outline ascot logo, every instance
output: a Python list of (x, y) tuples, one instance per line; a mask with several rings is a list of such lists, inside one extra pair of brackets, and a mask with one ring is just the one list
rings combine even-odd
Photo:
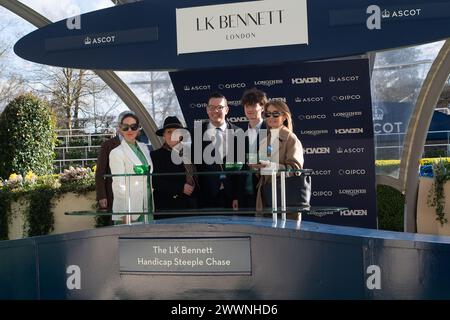
[(313, 84), (322, 83), (322, 78), (320, 77), (306, 77), (304, 78), (292, 78), (292, 84), (297, 85), (309, 84)]
[(313, 170), (311, 173), (311, 175), (316, 176), (328, 176), (332, 174), (332, 170), (328, 169), (326, 170)]
[(110, 35), (112, 36), (108, 36), (96, 37), (92, 38), (88, 36), (84, 39), (84, 44), (87, 45), (101, 44), (114, 43), (115, 41), (116, 36), (114, 35)]
[(198, 91), (211, 90), (211, 86), (209, 85), (194, 85), (196, 86), (185, 85), (184, 87), (184, 91)]
[(244, 83), (230, 83), (226, 84), (220, 84), (219, 83), (218, 88), (222, 90), (225, 89), (235, 89), (237, 88), (242, 89), (246, 87), (246, 84)]
[(304, 154), (330, 154), (330, 147), (311, 147), (309, 148), (304, 148)]
[(270, 87), (276, 85), (281, 85), (283, 84), (283, 80), (279, 79), (281, 80), (266, 80), (254, 81), (254, 85), (257, 86), (261, 86)]
[(381, 30), (381, 24), (382, 20), (391, 19), (405, 18), (416, 17), (420, 16), (422, 12), (422, 8), (405, 9), (393, 10), (391, 11), (386, 9), (382, 10), (378, 5), (371, 5), (367, 7), (366, 13), (370, 15), (367, 19), (366, 25), (369, 30)]
[(363, 147), (357, 148), (346, 148), (338, 147), (336, 151), (338, 155), (339, 154), (349, 154), (362, 153), (364, 152), (364, 148)]
[(307, 103), (322, 102), (324, 101), (324, 97), (308, 97), (306, 98), (296, 97), (295, 100), (296, 103)]
[(330, 78), (329, 76), (329, 82), (333, 83), (334, 82), (348, 82), (359, 81), (359, 76), (347, 76), (335, 77), (331, 76)]

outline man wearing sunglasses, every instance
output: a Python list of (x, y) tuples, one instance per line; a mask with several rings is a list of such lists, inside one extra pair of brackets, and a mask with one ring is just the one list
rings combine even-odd
[[(231, 161), (226, 157), (229, 151), (230, 141), (226, 139), (234, 139), (234, 147), (236, 151), (236, 138), (228, 133), (241, 129), (226, 120), (229, 109), (225, 96), (220, 93), (214, 93), (209, 97), (206, 110), (209, 120), (201, 123), (201, 136), (194, 139), (192, 149), (194, 152), (200, 152), (200, 148), (196, 148), (194, 144), (201, 144), (201, 153), (202, 151), (201, 163), (194, 162), (199, 172), (224, 171), (226, 160)], [(200, 201), (199, 205), (203, 208), (232, 208), (237, 210), (239, 205), (238, 197), (239, 175), (199, 175), (200, 193), (199, 197)], [(207, 150), (213, 150), (211, 156), (220, 161), (205, 161), (205, 155)], [(194, 161), (199, 158), (194, 155)], [(216, 146), (224, 146), (223, 149)], [(236, 157), (237, 152), (233, 152)], [(210, 145), (215, 144), (215, 147)]]

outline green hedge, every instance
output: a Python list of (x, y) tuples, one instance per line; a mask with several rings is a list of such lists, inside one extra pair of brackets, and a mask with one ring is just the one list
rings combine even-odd
[(404, 203), (405, 199), (403, 194), (397, 190), (389, 186), (381, 185), (377, 185), (377, 197), (378, 219), (378, 226), (380, 230), (403, 231), (404, 209)]

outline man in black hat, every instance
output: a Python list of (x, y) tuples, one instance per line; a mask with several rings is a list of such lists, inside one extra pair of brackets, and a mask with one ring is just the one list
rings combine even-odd
[[(195, 166), (188, 161), (183, 162), (178, 164), (173, 161), (174, 158), (183, 159), (181, 142), (182, 138), (175, 138), (181, 136), (175, 133), (176, 130), (185, 129), (178, 118), (174, 116), (170, 116), (165, 119), (163, 127), (155, 132), (157, 135), (163, 137), (164, 143), (162, 147), (156, 150), (151, 152), (151, 158), (153, 162), (153, 173), (184, 173), (179, 175), (173, 175), (163, 176), (153, 175), (154, 202), (156, 211), (165, 210), (174, 210), (193, 209), (197, 207), (197, 195), (198, 187), (197, 177), (193, 174), (195, 171)], [(164, 214), (161, 218), (174, 216)]]

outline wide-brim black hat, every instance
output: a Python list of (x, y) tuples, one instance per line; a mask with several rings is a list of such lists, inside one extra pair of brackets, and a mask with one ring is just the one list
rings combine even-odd
[(169, 116), (164, 120), (164, 124), (162, 128), (161, 128), (156, 131), (156, 135), (161, 136), (163, 136), (165, 128), (166, 129), (173, 128), (182, 129), (186, 129), (187, 131), (187, 128), (183, 127), (183, 126), (180, 121), (176, 116)]

